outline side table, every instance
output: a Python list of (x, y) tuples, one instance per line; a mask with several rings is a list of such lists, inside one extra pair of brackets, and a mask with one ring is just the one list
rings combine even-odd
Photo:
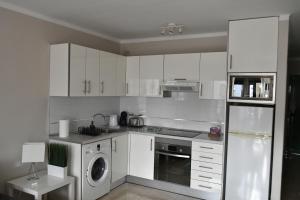
[(8, 186), (8, 190), (9, 196), (13, 197), (14, 191), (14, 190), (18, 190), (32, 195), (34, 196), (35, 200), (42, 200), (43, 195), (60, 188), (66, 186), (68, 186), (68, 199), (70, 200), (74, 200), (75, 198), (75, 178), (70, 176), (64, 177), (66, 178), (61, 178), (53, 176), (48, 175), (46, 171), (38, 172), (39, 178), (38, 180), (28, 180), (29, 175), (27, 176), (21, 177), (7, 182)]

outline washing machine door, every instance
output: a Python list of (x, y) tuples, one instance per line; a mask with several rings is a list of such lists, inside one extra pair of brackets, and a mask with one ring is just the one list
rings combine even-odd
[(103, 182), (108, 175), (109, 167), (109, 162), (108, 158), (105, 154), (99, 153), (98, 154), (94, 154), (96, 155), (90, 160), (87, 171), (87, 175), (86, 173), (88, 183), (90, 186), (95, 187)]

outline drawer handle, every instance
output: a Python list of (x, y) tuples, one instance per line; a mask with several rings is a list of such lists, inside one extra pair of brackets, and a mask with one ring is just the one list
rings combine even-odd
[(213, 179), (214, 178), (206, 176), (198, 175), (198, 177), (203, 178), (209, 179)]
[(201, 165), (198, 167), (209, 169), (214, 169), (212, 167), (202, 166)]
[(215, 149), (211, 147), (200, 146), (200, 148), (205, 149)]
[(200, 156), (199, 157), (201, 158), (208, 159), (212, 160), (213, 158), (212, 157)]
[(212, 189), (212, 187), (201, 185), (197, 185), (200, 187), (208, 189)]

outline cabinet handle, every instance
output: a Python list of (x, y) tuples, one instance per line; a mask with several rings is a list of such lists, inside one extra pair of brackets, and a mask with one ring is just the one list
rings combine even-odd
[(175, 81), (184, 81), (188, 79), (185, 78), (174, 78)]
[(101, 92), (103, 95), (104, 91), (104, 81), (101, 81)]
[(203, 178), (209, 179), (213, 179), (214, 178), (206, 176), (198, 175), (198, 177)]
[(87, 90), (87, 81), (85, 79), (83, 82), (84, 86), (83, 93), (86, 94)]
[(116, 140), (114, 141), (115, 145), (115, 152), (117, 152), (117, 141)]
[(152, 151), (153, 139), (151, 139), (150, 146), (150, 151)]
[(89, 79), (88, 84), (88, 93), (91, 93), (91, 81)]
[(200, 156), (199, 155), (200, 158), (209, 159), (214, 159), (212, 157)]
[(211, 147), (200, 146), (200, 148), (205, 149), (215, 149)]
[(198, 167), (204, 168), (207, 169), (214, 169), (211, 167), (203, 166), (199, 165)]
[(229, 66), (230, 69), (232, 69), (232, 55), (230, 55)]
[(128, 82), (127, 84), (126, 82), (126, 94), (130, 93), (129, 92)]
[(203, 188), (212, 189), (212, 187), (202, 185), (198, 185), (198, 186)]
[(203, 85), (201, 81), (200, 86), (200, 96), (204, 95), (203, 94)]

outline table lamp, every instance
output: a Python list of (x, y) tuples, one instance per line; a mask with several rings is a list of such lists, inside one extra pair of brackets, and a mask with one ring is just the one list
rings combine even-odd
[(30, 170), (29, 175), (30, 173), (28, 180), (35, 180), (39, 179), (39, 177), (36, 172), (36, 169), (35, 164), (40, 162), (44, 162), (45, 156), (45, 143), (25, 143), (24, 145), (23, 143), (22, 154), (22, 163), (31, 163)]

